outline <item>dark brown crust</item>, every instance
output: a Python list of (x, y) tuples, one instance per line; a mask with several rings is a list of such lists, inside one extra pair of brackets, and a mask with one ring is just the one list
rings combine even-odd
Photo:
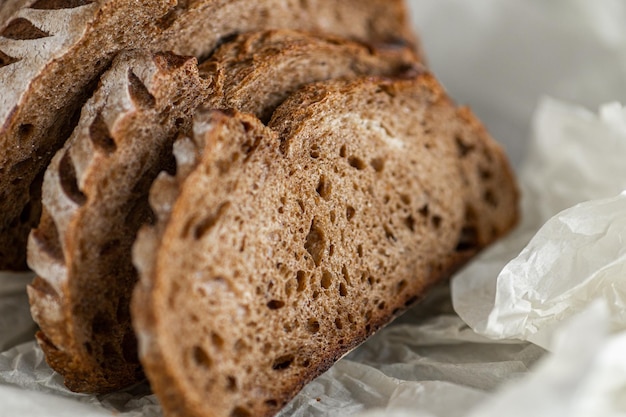
[[(138, 228), (149, 212), (147, 197), (149, 186), (157, 173), (168, 168), (171, 157), (169, 149), (177, 133), (189, 131), (192, 110), (201, 103), (209, 107), (233, 106), (259, 115), (270, 113), (291, 92), (306, 83), (337, 77), (350, 77), (367, 74), (395, 74), (414, 64), (414, 54), (409, 50), (397, 50), (380, 53), (364, 45), (330, 36), (318, 36), (286, 30), (275, 30), (242, 35), (220, 47), (211, 59), (200, 66), (203, 78), (199, 76), (195, 60), (170, 54), (153, 54), (138, 51), (119, 56), (110, 71), (103, 76), (101, 85), (84, 109), (75, 132), (48, 169), (44, 187), (44, 214), (40, 226), (32, 233), (28, 260), (40, 276), (31, 289), (31, 302), (33, 314), (56, 351), (49, 349), (52, 367), (63, 375), (67, 386), (78, 392), (104, 392), (122, 388), (142, 378), (136, 357), (132, 352), (135, 342), (126, 313), (131, 291), (137, 278), (130, 259), (130, 248)], [(118, 103), (127, 100), (127, 73), (140, 74), (157, 71), (143, 88), (137, 75), (133, 76), (137, 100), (143, 97), (148, 108), (120, 108)], [(51, 299), (37, 290), (46, 280), (53, 283), (60, 279), (52, 273), (61, 266), (65, 271), (62, 298)], [(64, 310), (64, 322), (58, 323), (46, 309), (53, 304)], [(70, 188), (64, 187), (62, 176), (68, 170), (79, 174)], [(141, 170), (133, 168), (130, 159), (143, 161), (143, 179), (138, 178)], [(58, 200), (63, 196), (80, 202), (70, 208)], [(284, 65), (296, 62), (298, 71), (286, 70)], [(65, 352), (60, 358), (51, 359), (55, 352)], [(158, 158), (153, 154), (156, 148), (163, 150)]]
[[(270, 27), (285, 27), (326, 31), (379, 43), (393, 42), (399, 39), (410, 45), (417, 45), (408, 24), (404, 3), (400, 0), (377, 0), (341, 2), (322, 0), (312, 0), (307, 2), (268, 0), (261, 2), (214, 0), (176, 3), (172, 0), (144, 2), (138, 8), (135, 3), (119, 0), (102, 0), (74, 8), (76, 2), (48, 2), (49, 22), (58, 22), (45, 39), (71, 38), (71, 43), (42, 62), (37, 39), (5, 40), (0, 37), (0, 85), (6, 84), (5, 102), (1, 108), (0, 147), (3, 151), (0, 163), (0, 269), (25, 269), (25, 244), (29, 229), (37, 225), (40, 204), (36, 180), (71, 132), (76, 114), (91, 92), (89, 87), (107, 67), (118, 52), (127, 48), (147, 48), (154, 51), (170, 50), (183, 55), (208, 56), (222, 37), (235, 33)], [(31, 14), (28, 8), (36, 0), (26, 0), (21, 5), (25, 21), (41, 19), (42, 8)], [(5, 51), (22, 41), (25, 58), (15, 57)], [(23, 78), (25, 85), (14, 83), (16, 71), (29, 71)], [(306, 12), (301, 9), (302, 5), (309, 7)]]
[[(517, 191), (507, 163), (500, 149), (471, 114), (456, 109), (434, 78), (426, 73), (411, 79), (362, 78), (352, 82), (334, 81), (305, 86), (275, 111), (268, 131), (245, 115), (210, 114), (206, 136), (198, 139), (197, 147), (206, 149), (198, 168), (173, 180), (164, 178), (155, 184), (153, 198), (180, 190), (170, 216), (160, 216), (156, 229), (144, 231), (136, 243), (134, 255), (142, 276), (133, 298), (133, 321), (140, 340), (140, 358), (167, 416), (185, 416), (272, 415), (308, 382), (422, 296), (432, 285), (447, 278), (486, 245), (509, 230), (517, 220)], [(372, 194), (368, 201), (376, 211), (386, 192), (394, 202), (416, 198), (427, 190), (426, 206), (417, 201), (408, 214), (424, 217), (421, 224), (407, 216), (403, 227), (385, 229), (407, 214), (402, 208), (387, 221), (387, 212), (367, 211), (366, 205), (354, 207), (369, 217), (360, 217), (358, 240), (366, 243), (362, 260), (353, 261), (356, 232), (347, 241), (337, 240), (344, 221), (342, 217), (333, 229), (324, 221), (328, 209), (354, 217), (340, 205), (352, 198), (343, 186), (330, 195), (322, 179), (313, 194), (320, 172), (339, 185), (339, 173), (348, 172), (351, 178), (376, 178), (376, 172), (393, 175), (369, 191), (355, 188), (355, 199)], [(247, 210), (237, 193), (261, 187), (253, 205), (266, 221), (246, 219), (256, 231), (238, 236), (233, 223)], [(381, 136), (390, 148), (402, 145), (394, 139), (411, 143), (401, 158), (389, 149), (390, 160), (408, 164), (412, 157), (419, 158), (419, 170), (414, 160), (395, 177), (391, 161), (388, 174), (373, 156), (387, 147), (376, 143)], [(376, 259), (383, 259), (375, 281), (362, 274), (362, 280), (342, 291), (336, 262), (356, 262), (347, 268), (347, 276), (356, 277), (354, 265), (377, 265)], [(236, 162), (222, 173), (220, 160), (242, 161), (232, 149), (248, 149), (246, 138), (261, 138), (251, 156), (254, 166), (267, 166), (267, 171), (244, 171), (245, 162)], [(295, 270), (312, 271), (310, 285), (295, 295), (286, 290), (295, 279)], [(228, 297), (232, 291), (233, 297), (245, 297), (249, 311), (226, 328), (219, 323), (239, 313)], [(223, 389), (219, 383), (230, 371), (242, 385), (240, 394)], [(365, 315), (354, 316), (355, 328), (332, 326), (333, 320), (365, 311)], [(264, 187), (262, 178), (284, 178), (278, 188)], [(244, 355), (235, 353), (237, 336), (251, 348)], [(290, 216), (298, 206), (289, 202), (302, 197), (300, 220)], [(304, 170), (293, 190), (288, 176)], [(217, 185), (208, 193), (195, 186), (204, 182)], [(269, 240), (275, 224), (281, 224), (274, 245)], [(342, 141), (346, 140), (348, 151), (331, 149)], [(359, 148), (367, 149), (368, 158), (360, 162)], [(325, 199), (339, 198), (337, 206), (326, 206)], [(267, 258), (258, 253), (259, 248), (272, 248)], [(211, 346), (211, 332), (217, 334), (218, 346)], [(277, 199), (284, 188), (288, 194), (284, 202)], [(239, 364), (238, 372), (228, 367), (231, 360)], [(407, 108), (406, 119), (397, 118), (397, 113)], [(260, 180), (256, 185), (246, 180), (254, 175)], [(243, 256), (236, 253), (244, 247), (251, 251)], [(325, 242), (319, 249), (308, 240)], [(276, 162), (284, 158), (290, 161), (288, 167)], [(231, 201), (227, 214), (217, 214)], [(394, 272), (386, 269), (385, 253)], [(271, 350), (262, 351), (269, 339)], [(248, 374), (257, 382), (249, 386)], [(288, 265), (285, 276), (279, 265)], [(409, 181), (414, 188), (400, 188)], [(234, 189), (228, 184), (247, 184)], [(496, 194), (485, 199), (486, 190)], [(325, 284), (325, 269), (331, 272)], [(310, 233), (305, 237), (311, 216)], [(430, 158), (421, 152), (434, 152)], [(263, 200), (270, 194), (272, 203)]]
[[(143, 51), (134, 51), (119, 55), (111, 69), (102, 79), (100, 87), (85, 107), (76, 131), (48, 168), (44, 189), (44, 214), (39, 227), (30, 235), (29, 262), (39, 275), (29, 288), (31, 311), (41, 330), (39, 340), (51, 367), (64, 376), (65, 385), (74, 391), (102, 393), (123, 388), (144, 378), (136, 353), (136, 341), (132, 332), (128, 304), (137, 276), (130, 259), (130, 248), (138, 228), (150, 219), (147, 194), (150, 183), (171, 159), (170, 147), (179, 130), (188, 129), (192, 111), (211, 93), (208, 83), (199, 77), (195, 58)], [(172, 101), (178, 101), (178, 107), (171, 109)], [(114, 199), (118, 194), (127, 197)]]

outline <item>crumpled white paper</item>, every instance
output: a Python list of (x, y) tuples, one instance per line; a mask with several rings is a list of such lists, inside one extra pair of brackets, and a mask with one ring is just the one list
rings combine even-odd
[[(472, 264), (453, 280), (453, 300), (457, 313), (478, 332), (493, 338), (520, 338), (549, 348), (551, 333), (563, 319), (583, 310), (594, 298), (603, 297), (612, 305), (614, 328), (626, 328), (626, 280), (622, 279), (626, 268), (623, 241), (626, 236), (625, 224), (620, 228), (626, 218), (626, 197), (622, 196), (609, 200), (596, 200), (614, 196), (626, 188), (626, 108), (616, 103), (603, 106), (597, 115), (578, 107), (546, 99), (542, 103), (534, 120), (534, 138), (530, 145), (529, 156), (521, 171), (524, 196), (524, 221), (513, 236), (494, 246), (481, 255), (481, 261)], [(518, 255), (534, 234), (536, 229), (547, 221), (517, 259), (507, 262)], [(570, 209), (549, 220), (556, 213), (577, 203), (590, 201)]]
[[(621, 162), (626, 154), (615, 131), (624, 111), (615, 104), (596, 114), (552, 100), (543, 101), (536, 113), (534, 138), (540, 130), (545, 140), (532, 147), (523, 176), (525, 220), (517, 232), (489, 250), (452, 282), (455, 308), (466, 322), (451, 310), (449, 292), (443, 287), (310, 384), (283, 411), (280, 416), (440, 417), (551, 416), (616, 416), (626, 414), (626, 335), (610, 325), (610, 305), (586, 298), (542, 339), (552, 352), (546, 355), (542, 347), (516, 340), (492, 340), (474, 331), (485, 333), (504, 318), (491, 316), (498, 287), (496, 279), (505, 264), (518, 255), (542, 224), (558, 212), (584, 200), (616, 196), (621, 190), (614, 180), (624, 178)], [(549, 95), (591, 108), (626, 97), (626, 4), (619, 0), (529, 0), (521, 2), (446, 0), (410, 0), (413, 20), (421, 33), (430, 64), (457, 102), (470, 104), (504, 146), (518, 167), (526, 151), (530, 119), (541, 95)], [(95, 396), (70, 393), (62, 385), (62, 379), (48, 367), (34, 341), (24, 290), (27, 279), (0, 280), (0, 352), (0, 402), (0, 417), (29, 416), (93, 416), (154, 417), (162, 415), (158, 403), (145, 384), (114, 394)], [(536, 322), (535, 327), (542, 330), (546, 323)], [(604, 294), (599, 285), (594, 294)], [(520, 330), (513, 337), (525, 337)]]

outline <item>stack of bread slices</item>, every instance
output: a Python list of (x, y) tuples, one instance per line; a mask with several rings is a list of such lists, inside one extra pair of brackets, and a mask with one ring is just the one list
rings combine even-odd
[(205, 0), (132, 2), (117, 0), (11, 0), (0, 3), (0, 268), (23, 269), (26, 263), (38, 274), (29, 288), (32, 315), (41, 328), (36, 337), (51, 367), (62, 374), (70, 390), (89, 393), (111, 392), (148, 378), (167, 416), (270, 416), (277, 412), (300, 388), (424, 295), (428, 288), (446, 278), (487, 245), (510, 230), (517, 221), (517, 188), (502, 150), (468, 109), (456, 106), (424, 65), (401, 0)]

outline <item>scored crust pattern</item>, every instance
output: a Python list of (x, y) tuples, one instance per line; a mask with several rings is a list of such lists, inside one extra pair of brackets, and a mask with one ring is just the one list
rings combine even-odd
[(81, 392), (105, 392), (132, 384), (143, 377), (136, 356), (136, 343), (130, 324), (128, 305), (136, 274), (130, 261), (130, 248), (139, 225), (152, 221), (153, 216), (147, 204), (147, 189), (159, 171), (168, 167), (170, 147), (177, 133), (186, 130), (193, 111), (210, 92), (209, 83), (198, 75), (197, 60), (164, 53), (132, 52), (119, 56), (102, 80), (95, 95), (86, 105), (76, 130), (66, 145), (54, 158), (44, 180), (43, 211), (42, 223), (31, 235), (29, 246), (29, 263), (39, 275), (29, 288), (32, 314), (41, 328), (38, 339), (51, 366), (62, 374), (68, 387)]
[(80, 109), (95, 88), (98, 78), (110, 64), (117, 53), (125, 49), (146, 48), (153, 51), (170, 50), (183, 55), (206, 56), (213, 50), (222, 37), (236, 33), (270, 27), (289, 27), (328, 32), (375, 42), (393, 42), (414, 45), (415, 41), (408, 26), (403, 2), (399, 0), (357, 0), (337, 2), (328, 0), (277, 0), (251, 1), (204, 0), (186, 1), (162, 0), (137, 3), (119, 0), (25, 0), (5, 5), (1, 10), (4, 22), (0, 22), (0, 147), (3, 151), (0, 162), (0, 269), (25, 269), (25, 241), (30, 228), (37, 225), (40, 213), (40, 189), (43, 171), (55, 153), (69, 136), (77, 120)]

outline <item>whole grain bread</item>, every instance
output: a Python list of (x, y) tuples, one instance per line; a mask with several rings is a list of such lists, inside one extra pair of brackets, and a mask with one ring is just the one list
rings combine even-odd
[(41, 328), (38, 339), (51, 366), (64, 376), (66, 385), (77, 392), (104, 392), (120, 388), (141, 379), (128, 314), (129, 299), (137, 277), (131, 261), (131, 245), (139, 227), (151, 218), (147, 198), (150, 185), (158, 172), (172, 166), (171, 145), (177, 135), (189, 131), (192, 111), (199, 105), (221, 108), (231, 105), (259, 115), (271, 114), (277, 103), (304, 84), (334, 77), (401, 73), (416, 62), (409, 49), (378, 52), (364, 45), (328, 36), (318, 36), (285, 30), (243, 34), (220, 47), (214, 56), (198, 68), (195, 59), (138, 51), (120, 55), (103, 78), (95, 95), (86, 105), (74, 133), (47, 170), (44, 182), (43, 215), (41, 224), (31, 235), (28, 257), (29, 264), (39, 275), (29, 289), (33, 315)]
[(194, 121), (194, 137), (177, 140), (174, 150), (178, 164), (175, 178), (163, 172), (153, 186), (150, 198), (158, 224), (141, 230), (133, 254), (140, 275), (131, 310), (145, 372), (167, 416), (272, 416), (308, 382), (423, 295), (427, 288), (451, 274), (479, 250), (508, 231), (517, 221), (517, 191), (504, 153), (467, 109), (455, 107), (432, 76), (425, 73), (408, 79), (365, 78), (308, 85), (292, 95), (275, 112), (267, 128), (254, 117), (234, 111), (199, 113)]
[(0, 33), (0, 269), (25, 269), (25, 243), (29, 230), (39, 222), (41, 208), (40, 196), (43, 171), (71, 133), (78, 119), (80, 109), (95, 88), (98, 78), (110, 64), (116, 54), (125, 49), (144, 48), (154, 51), (170, 50), (182, 55), (207, 56), (225, 36), (263, 28), (286, 27), (328, 32), (378, 43), (387, 42), (414, 45), (415, 41), (407, 23), (405, 7), (403, 0), (255, 0), (163, 0), (136, 2), (116, 0), (24, 0), (6, 3), (0, 11), (5, 20)]
[(42, 222), (30, 236), (28, 262), (38, 276), (28, 289), (32, 315), (41, 328), (36, 336), (50, 366), (64, 376), (65, 384), (76, 392), (106, 392), (132, 384), (143, 378), (136, 352), (136, 341), (130, 323), (129, 307), (130, 295), (137, 278), (131, 262), (130, 249), (139, 225), (152, 221), (153, 215), (147, 203), (148, 190), (152, 181), (162, 169), (172, 168), (171, 143), (179, 131), (189, 129), (192, 111), (209, 95), (209, 83), (199, 76), (196, 59), (165, 53), (132, 51), (119, 55), (108, 72), (102, 77), (99, 88), (83, 109), (79, 124), (69, 140), (53, 159), (44, 179)]

